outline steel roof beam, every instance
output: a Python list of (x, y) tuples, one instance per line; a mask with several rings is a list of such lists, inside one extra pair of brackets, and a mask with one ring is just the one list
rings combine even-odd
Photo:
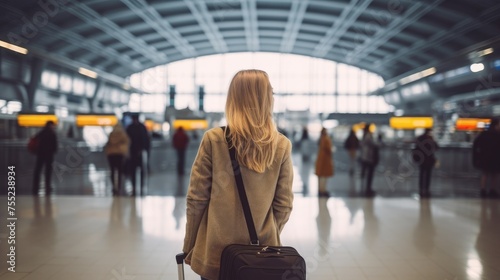
[(172, 43), (183, 55), (187, 57), (191, 57), (196, 56), (196, 51), (193, 46), (191, 46), (187, 40), (183, 38), (177, 30), (176, 30), (164, 19), (162, 17), (155, 8), (151, 7), (148, 3), (143, 0), (120, 0), (128, 7), (133, 11), (140, 17), (152, 28), (160, 35), (168, 41)]
[(122, 42), (124, 45), (128, 46), (155, 63), (167, 62), (167, 57), (163, 54), (158, 52), (153, 47), (149, 46), (143, 41), (136, 37), (126, 30), (119, 27), (117, 24), (106, 18), (101, 16), (95, 11), (86, 5), (76, 0), (69, 0), (72, 3), (61, 7), (90, 25), (103, 31), (107, 34)]
[(485, 25), (487, 25), (500, 18), (500, 3), (487, 9), (478, 19), (470, 18), (464, 20), (456, 24), (455, 26), (448, 30), (443, 30), (435, 34), (426, 40), (420, 41), (408, 48), (402, 49), (393, 55), (378, 62), (377, 64), (382, 65), (387, 64), (404, 56), (408, 56), (412, 53), (416, 53), (427, 48), (434, 48), (440, 46), (444, 42), (457, 37), (467, 32), (480, 28)]
[(284, 53), (288, 53), (292, 51), (296, 40), (298, 36), (300, 28), (308, 6), (308, 0), (304, 0), (302, 1), (293, 1), (292, 4), (291, 10), (288, 14), (288, 21), (286, 25), (281, 46), (280, 52)]
[(205, 4), (205, 2), (188, 0), (184, 0), (184, 1), (190, 10), (193, 16), (197, 21), (200, 26), (204, 31), (210, 42), (211, 42), (212, 46), (216, 53), (225, 53), (229, 51), (223, 37), (220, 33), (217, 26), (214, 21)]
[(400, 33), (403, 30), (431, 11), (445, 0), (436, 0), (429, 3), (425, 3), (417, 2), (405, 11), (404, 15), (395, 19), (384, 29), (379, 29), (375, 35), (367, 40), (365, 40), (363, 44), (359, 45), (355, 50), (348, 55), (348, 59), (357, 62), (360, 58), (365, 56), (385, 43), (393, 37)]
[[(37, 44), (46, 50), (47, 45), (61, 39), (69, 44), (59, 50), (69, 49), (68, 46), (73, 47), (75, 49), (85, 49), (94, 55), (99, 54), (105, 54), (107, 57), (120, 63), (123, 67), (128, 68), (133, 71), (139, 71), (142, 69), (142, 65), (138, 61), (130, 59), (131, 58), (117, 52), (113, 49), (105, 46), (96, 41), (87, 39), (76, 33), (70, 30), (63, 29), (49, 22), (48, 22), (44, 28), (39, 28), (40, 32), (44, 34), (45, 44)], [(16, 14), (20, 17), (27, 16), (24, 12), (9, 6), (10, 11)], [(56, 50), (56, 53), (63, 54), (62, 52)], [(86, 41), (85, 45), (80, 43)], [(93, 67), (97, 65), (89, 65)]]
[(352, 0), (350, 4), (342, 10), (342, 12), (340, 16), (334, 23), (327, 33), (321, 40), (315, 49), (313, 56), (322, 57), (326, 55), (329, 51), (356, 20), (366, 9), (373, 0)]
[(241, 3), (243, 18), (244, 27), (246, 36), (247, 46), (248, 50), (253, 52), (259, 50), (259, 45), (260, 45), (259, 41), (257, 13), (256, 2), (255, 0), (251, 0), (247, 1), (242, 1)]
[[(114, 61), (118, 62), (125, 67), (135, 71), (139, 71), (143, 67), (138, 61), (130, 59), (130, 57), (124, 55), (119, 53), (114, 49), (106, 47), (99, 43), (95, 41), (86, 39), (80, 35), (73, 32), (69, 30), (64, 30), (50, 23), (44, 28), (40, 31), (46, 35), (44, 36), (49, 36), (55, 39), (59, 39), (68, 42), (69, 45), (74, 46), (78, 46), (78, 49), (84, 49), (88, 50), (91, 54), (96, 55), (104, 55), (108, 57)], [(86, 44), (81, 44), (84, 40)], [(62, 54), (58, 52), (56, 53)]]

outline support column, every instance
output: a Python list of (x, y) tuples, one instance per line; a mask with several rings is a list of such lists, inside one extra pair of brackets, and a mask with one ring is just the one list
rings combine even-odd
[(91, 113), (94, 113), (98, 111), (97, 104), (100, 98), (100, 95), (101, 89), (105, 84), (105, 82), (104, 81), (99, 79), (99, 80), (94, 81), (96, 82), (96, 85), (93, 96), (89, 98), (88, 99), (90, 110)]
[(338, 83), (339, 85), (339, 77), (338, 73), (339, 69), (337, 61), (335, 64), (335, 86), (334, 91), (335, 109), (334, 113), (338, 113), (338, 99), (339, 91), (338, 93), (339, 88)]
[(175, 103), (176, 89), (175, 85), (170, 85), (170, 90), (169, 95), (170, 99), (169, 102), (169, 107), (175, 108), (173, 107), (175, 107)]
[(204, 98), (205, 94), (204, 90), (204, 86), (199, 86), (199, 105), (198, 103), (199, 107), (198, 110), (202, 112), (204, 111)]
[(24, 101), (27, 105), (27, 109), (30, 111), (35, 111), (35, 98), (36, 92), (40, 84), (41, 78), (42, 73), (46, 66), (46, 62), (38, 58), (33, 58), (31, 65), (31, 69), (30, 80), (26, 87), (27, 95), (27, 100)]

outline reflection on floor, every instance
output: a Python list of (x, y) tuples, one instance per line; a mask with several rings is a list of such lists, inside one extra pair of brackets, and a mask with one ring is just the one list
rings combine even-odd
[[(410, 165), (385, 165), (382, 161), (377, 168), (373, 186), (376, 193), (376, 198), (364, 198), (359, 169), (350, 177), (345, 155), (339, 152), (335, 158), (335, 175), (327, 181), (331, 198), (317, 198), (317, 178), (314, 174), (314, 160), (302, 161), (300, 155), (294, 154), (294, 212), (282, 235), (283, 244), (295, 246), (306, 259), (309, 279), (404, 279), (460, 280), (465, 279), (500, 279), (500, 200), (478, 199), (478, 178), (473, 176), (465, 177), (449, 176), (436, 170), (431, 183), (432, 198), (420, 200), (417, 194), (417, 169)], [(53, 180), (54, 194), (46, 198), (43, 184), (38, 198), (30, 196), (33, 167), (32, 157), (23, 156), (24, 150), (7, 149), (9, 155), (4, 163), (16, 166), (16, 273), (10, 273), (5, 265), (0, 267), (0, 279), (42, 280), (47, 279), (101, 279), (106, 280), (177, 279), (174, 255), (182, 249), (185, 221), (185, 198), (189, 181), (189, 175), (178, 177), (175, 172), (176, 157), (171, 148), (157, 148), (151, 157), (150, 173), (146, 181), (146, 197), (127, 197), (131, 192), (131, 182), (126, 180), (123, 196), (113, 198), (106, 159), (101, 152), (87, 153), (80, 157), (61, 155), (55, 160)], [(0, 252), (8, 252), (8, 236), (6, 226), (0, 233)], [(194, 144), (187, 154), (186, 175), (196, 154), (197, 148)], [(7, 217), (7, 198), (0, 195), (0, 215)], [(199, 279), (187, 266), (187, 279)], [(5, 196), (6, 188), (1, 188), (0, 194)], [(7, 253), (1, 259), (6, 264)]]
[[(282, 235), (283, 244), (295, 246), (306, 259), (309, 279), (381, 279), (385, 280), (400, 279), (409, 280), (434, 279), (438, 280), (487, 279), (500, 279), (500, 200), (476, 199), (438, 199), (420, 200), (412, 198), (320, 198), (297, 195), (294, 202), (294, 208), (291, 218)], [(0, 279), (42, 280), (46, 279), (61, 280), (95, 279), (110, 280), (178, 279), (174, 257), (181, 249), (184, 234), (185, 216), (185, 198), (172, 196), (122, 197), (63, 196), (43, 197), (18, 196), (16, 207), (16, 273), (9, 272), (6, 267), (7, 235), (4, 228), (1, 242), (2, 262)], [(187, 280), (199, 279), (187, 266)], [(8, 207), (1, 207), (0, 212), (4, 218)], [(5, 197), (0, 197), (4, 206), (8, 203)], [(173, 184), (165, 187), (176, 189), (178, 185)]]
[[(111, 196), (112, 187), (108, 168), (105, 156), (101, 153), (90, 155), (86, 162), (73, 166), (64, 163), (64, 159), (55, 162), (54, 166), (53, 185), (55, 195), (76, 195)], [(154, 153), (150, 164), (150, 173), (146, 180), (146, 194), (157, 196), (185, 196), (189, 177), (189, 172), (197, 150), (194, 148), (189, 150), (185, 169), (187, 175), (183, 178), (179, 178), (176, 173), (176, 155), (170, 150), (164, 149)], [(418, 168), (410, 164), (404, 165), (396, 170), (387, 168), (382, 161), (377, 167), (374, 179), (373, 186), (377, 196), (386, 197), (414, 197), (418, 192)], [(433, 197), (452, 197), (470, 198), (479, 197), (479, 177), (468, 177), (446, 176), (435, 170), (431, 185), (431, 192)], [(328, 188), (333, 197), (360, 197), (364, 192), (359, 166), (353, 176), (349, 176), (348, 167), (339, 155), (335, 161), (335, 175), (328, 180)], [(314, 174), (314, 160), (302, 161), (300, 154), (294, 154), (293, 158), (295, 174), (294, 179), (294, 192), (303, 196), (317, 196), (317, 178)], [(16, 170), (17, 190), (18, 194), (31, 194), (32, 168), (27, 163), (23, 165), (17, 165)], [(125, 178), (124, 194), (131, 194), (131, 181)], [(43, 179), (39, 195), (44, 195)], [(0, 194), (6, 194), (6, 189), (0, 189)]]

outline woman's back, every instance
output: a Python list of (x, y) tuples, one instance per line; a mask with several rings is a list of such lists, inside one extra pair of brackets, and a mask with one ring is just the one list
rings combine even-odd
[[(262, 245), (281, 246), (279, 235), (291, 212), (293, 200), (292, 186), (293, 176), (293, 166), (291, 158), (291, 142), (278, 132), (273, 119), (273, 105), (274, 101), (271, 84), (266, 73), (259, 70), (242, 70), (235, 75), (229, 87), (225, 113), (231, 132), (226, 133), (235, 150), (258, 237)], [(191, 264), (193, 270), (205, 278), (218, 279), (220, 258), (223, 249), (230, 244), (250, 244), (250, 239), (236, 185), (225, 132), (220, 128), (214, 128), (205, 133), (193, 165), (187, 199), (187, 217), (186, 234), (183, 252), (187, 254), (185, 262)]]
[[(194, 271), (215, 279), (218, 274), (219, 260), (223, 248), (230, 244), (249, 244), (250, 240), (234, 177), (227, 144), (222, 128), (215, 128), (206, 132), (202, 140), (191, 174), (191, 180), (187, 197), (188, 209), (195, 209), (187, 215), (193, 215), (192, 223), (186, 226), (198, 228), (198, 232), (186, 230), (191, 234), (186, 236), (184, 252), (193, 252), (188, 256)], [(285, 137), (280, 134), (274, 161), (271, 167), (261, 174), (240, 165), (245, 188), (255, 224), (261, 243), (267, 245), (281, 245), (279, 235), (291, 212), (293, 197), (291, 190), (293, 178), (293, 166), (290, 155), (291, 151), (291, 142)]]

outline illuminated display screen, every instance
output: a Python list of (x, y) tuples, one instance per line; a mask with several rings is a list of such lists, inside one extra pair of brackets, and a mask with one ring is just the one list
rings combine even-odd
[(58, 123), (58, 119), (56, 115), (52, 114), (19, 114), (17, 117), (18, 125), (24, 127), (43, 127), (45, 126), (47, 121), (52, 121), (56, 124)]
[(391, 118), (390, 119), (390, 127), (396, 129), (408, 129), (408, 130), (420, 128), (432, 128), (433, 126), (433, 118), (431, 117), (393, 117)]
[(491, 119), (485, 118), (458, 118), (455, 125), (456, 130), (465, 131), (481, 131), (486, 130), (489, 126)]
[(208, 128), (208, 124), (207, 120), (203, 119), (178, 119), (173, 122), (173, 128), (176, 129), (182, 126), (184, 130), (186, 130), (207, 129)]
[(76, 125), (80, 127), (87, 126), (113, 126), (117, 124), (118, 120), (116, 116), (114, 115), (76, 115)]

